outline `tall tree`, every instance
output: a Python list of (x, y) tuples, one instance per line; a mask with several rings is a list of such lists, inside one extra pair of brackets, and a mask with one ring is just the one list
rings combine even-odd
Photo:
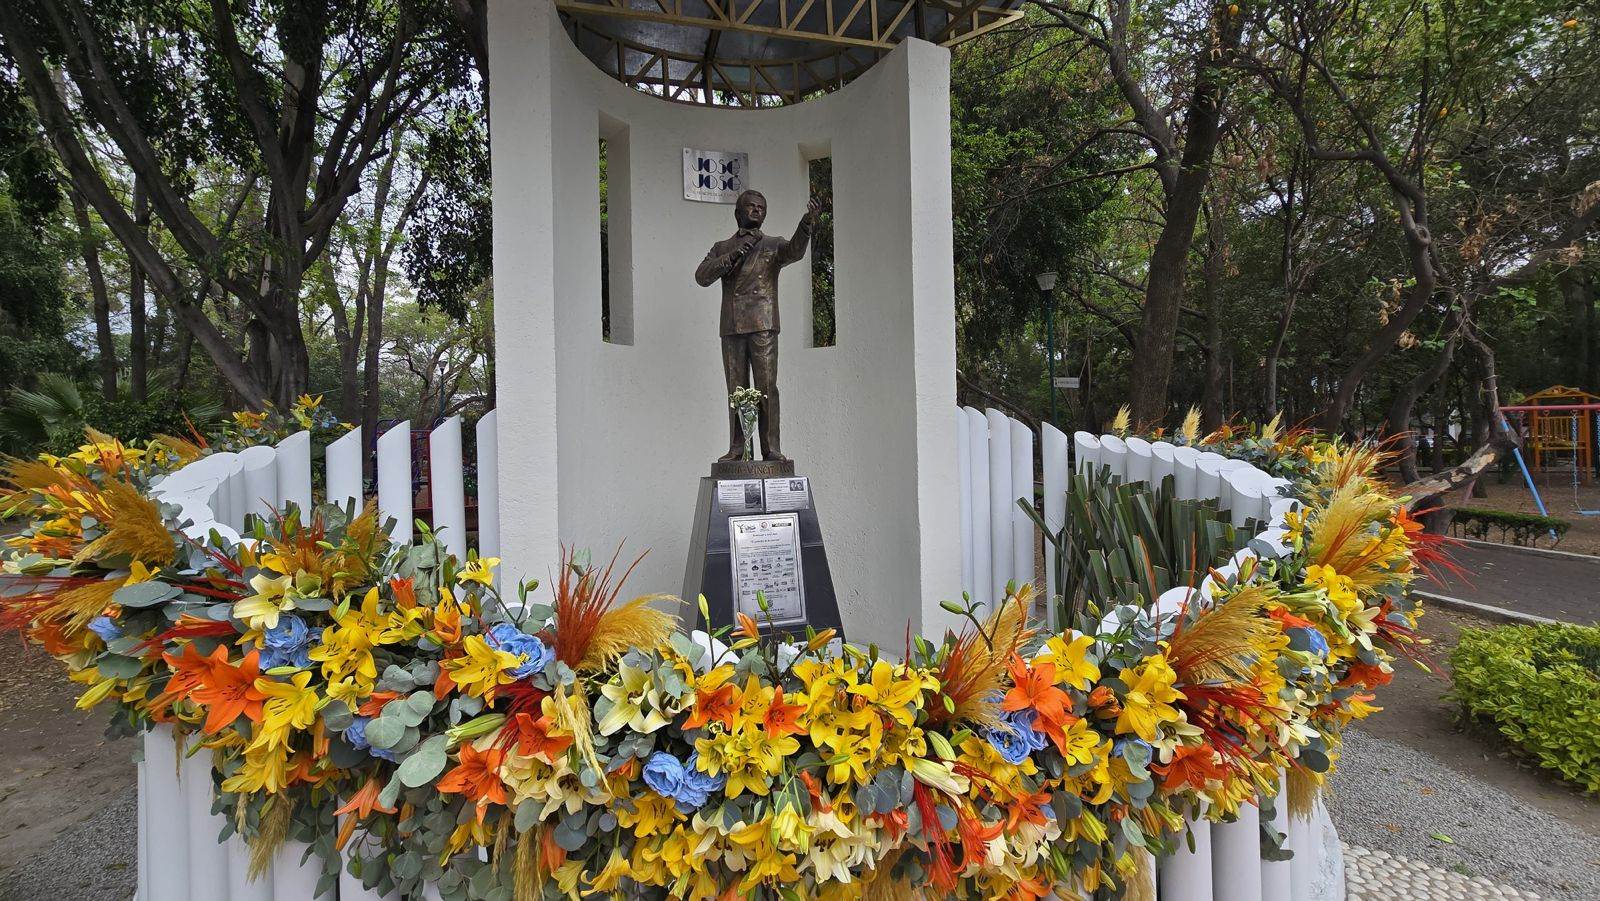
[[(1189, 258), (1219, 137), (1227, 95), (1228, 71), (1240, 46), (1246, 20), (1236, 4), (1213, 3), (1186, 19), (1184, 10), (1175, 5), (1158, 10), (1146, 9), (1136, 19), (1131, 0), (1082, 3), (1069, 0), (1035, 0), (1055, 21), (1099, 52), (1127, 106), (1129, 121), (1112, 133), (1133, 130), (1153, 152), (1151, 167), (1159, 178), (1162, 223), (1146, 266), (1142, 312), (1129, 379), (1128, 399), (1136, 421), (1160, 421), (1166, 413)], [(1179, 46), (1187, 64), (1173, 69), (1160, 65), (1157, 57)], [(1174, 26), (1175, 35), (1164, 41), (1138, 31), (1157, 27), (1159, 22)], [(1181, 128), (1168, 110), (1183, 109)], [(1164, 89), (1172, 96), (1163, 99), (1157, 92)]]
[[(445, 11), (422, 2), (306, 0), (211, 0), (207, 4), (156, 0), (136, 6), (82, 0), (42, 0), (25, 8), (0, 3), (0, 33), (57, 155), (70, 178), (128, 252), (131, 261), (215, 363), (246, 404), (287, 403), (306, 389), (309, 360), (301, 325), (301, 293), (306, 274), (326, 250), (340, 216), (367, 168), (386, 151), (389, 132), (449, 86), (462, 81), (471, 64), (461, 46), (462, 32)], [(89, 131), (106, 134), (135, 181), (143, 186), (155, 217), (195, 272), (202, 272), (249, 311), (253, 359), (247, 362), (205, 313), (194, 288), (95, 163)], [(260, 220), (235, 235), (193, 205), (187, 191), (190, 169), (200, 160), (220, 161), (242, 171), (261, 172), (264, 195)], [(49, 88), (52, 66), (66, 71), (77, 93), (67, 100)]]

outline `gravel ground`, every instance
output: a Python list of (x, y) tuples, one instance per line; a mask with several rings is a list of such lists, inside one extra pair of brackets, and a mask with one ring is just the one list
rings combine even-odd
[(98, 802), (103, 805), (91, 818), (60, 835), (57, 840), (0, 876), (0, 901), (126, 901), (134, 896), (136, 885), (136, 791), (130, 787)]
[[(1600, 885), (1600, 837), (1560, 820), (1483, 781), (1455, 771), (1438, 760), (1408, 747), (1351, 730), (1347, 733), (1341, 766), (1331, 781), (1329, 808), (1344, 842), (1400, 855), (1469, 876), (1481, 876), (1520, 889), (1531, 889), (1545, 899), (1593, 900)], [(1431, 837), (1436, 833), (1449, 837), (1453, 843)]]

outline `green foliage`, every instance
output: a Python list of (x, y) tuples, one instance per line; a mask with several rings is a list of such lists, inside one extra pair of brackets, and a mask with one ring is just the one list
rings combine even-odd
[(144, 441), (162, 433), (191, 439), (194, 431), (211, 434), (222, 412), (216, 402), (190, 401), (162, 389), (153, 390), (145, 402), (135, 401), (125, 389), (109, 400), (96, 395), (86, 395), (71, 378), (55, 372), (38, 375), (35, 390), (13, 390), (0, 413), (0, 446), (10, 453), (69, 452), (83, 443), (85, 428), (92, 428), (125, 442)]
[(1064, 607), (1059, 623), (1077, 628), (1085, 615), (1096, 618), (1111, 606), (1122, 604), (1146, 605), (1171, 587), (1198, 586), (1209, 569), (1222, 564), (1245, 543), (1252, 531), (1236, 532), (1227, 516), (1218, 511), (1215, 502), (1177, 499), (1170, 476), (1157, 488), (1145, 482), (1124, 482), (1103, 469), (1093, 474), (1074, 473), (1068, 486), (1066, 518), (1062, 529), (1052, 535), (1030, 505), (1019, 501), (1040, 527), (1056, 557), (1057, 572), (1062, 573), (1059, 589)]
[(405, 269), (422, 306), (439, 308), (458, 321), (466, 318), (474, 296), (491, 278), (493, 248), (487, 118), (481, 108), (481, 98), (471, 94), (451, 109), (438, 125), (425, 125), (420, 167), (428, 182), (407, 230), (408, 241), (400, 248)]
[[(12, 387), (29, 385), (35, 372), (69, 370), (77, 366), (80, 354), (68, 339), (75, 316), (69, 301), (61, 256), (49, 233), (27, 218), (29, 207), (13, 199), (10, 193), (0, 193), (0, 396)], [(0, 95), (0, 133), (6, 129), (4, 97)], [(8, 177), (5, 182), (14, 191), (18, 190), (16, 177)], [(15, 160), (0, 165), (16, 165)]]
[(1497, 732), (1539, 764), (1592, 793), (1600, 793), (1600, 627), (1554, 624), (1464, 630), (1459, 644), (1449, 657), (1455, 680), (1453, 695), (1467, 715), (1495, 726)]
[[(1037, 411), (1048, 407), (1042, 369), (1029, 364), (1042, 361), (1045, 311), (1035, 279), (1045, 269), (1059, 272), (1063, 290), (1088, 290), (1093, 249), (1108, 238), (1107, 218), (1101, 209), (1121, 192), (1117, 180), (1091, 177), (1095, 173), (1115, 168), (1143, 149), (1085, 140), (1111, 118), (1114, 93), (1085, 58), (1064, 41), (1058, 29), (1038, 28), (984, 36), (959, 46), (952, 59), (951, 152), (958, 333), (961, 370)], [(1057, 337), (1066, 335), (1066, 302), (1057, 309)]]
[(1570, 529), (1570, 522), (1558, 518), (1533, 514), (1482, 508), (1459, 507), (1453, 510), (1452, 528), (1457, 535), (1487, 541), (1491, 528), (1498, 528), (1500, 541), (1526, 546), (1534, 545), (1541, 539), (1554, 535), (1553, 544)]
[(35, 390), (15, 389), (10, 393), (0, 414), (0, 446), (17, 453), (43, 448), (55, 451), (76, 446), (77, 439), (81, 439), (87, 418), (87, 408), (80, 392), (71, 379), (58, 373), (45, 373), (37, 376)]

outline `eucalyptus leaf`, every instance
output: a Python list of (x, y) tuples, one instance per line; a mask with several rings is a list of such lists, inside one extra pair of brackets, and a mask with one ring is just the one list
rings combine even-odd
[(113, 602), (124, 607), (137, 608), (153, 607), (171, 600), (182, 594), (181, 589), (160, 581), (147, 581), (124, 586), (116, 590), (111, 597)]
[(424, 741), (409, 755), (402, 762), (397, 771), (397, 777), (406, 788), (417, 788), (429, 783), (442, 772), (447, 763), (446, 749), (448, 740), (447, 736), (441, 734), (433, 736)]

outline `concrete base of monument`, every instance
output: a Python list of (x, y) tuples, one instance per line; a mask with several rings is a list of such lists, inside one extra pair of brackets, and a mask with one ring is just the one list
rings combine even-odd
[(710, 621), (699, 624), (708, 631), (735, 623), (735, 611), (749, 614), (765, 633), (803, 635), (807, 626), (844, 632), (809, 477), (793, 475), (791, 462), (788, 473), (702, 477), (681, 596), (692, 605), (700, 594), (706, 597)]
[(745, 460), (717, 461), (712, 464), (711, 477), (715, 479), (754, 479), (793, 476), (795, 472), (793, 460)]

